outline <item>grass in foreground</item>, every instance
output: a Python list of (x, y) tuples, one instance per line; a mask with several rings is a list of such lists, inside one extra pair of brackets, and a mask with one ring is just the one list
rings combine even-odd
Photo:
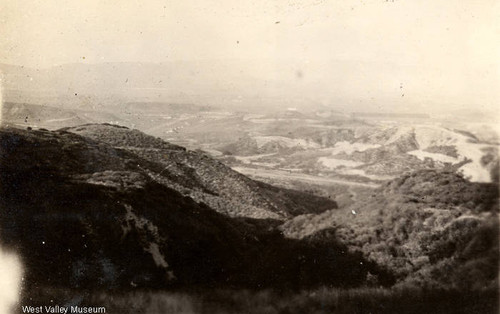
[[(498, 313), (498, 291), (477, 291), (469, 292), (453, 290), (386, 289), (376, 288), (338, 289), (334, 288), (320, 288), (315, 290), (296, 292), (284, 292), (269, 290), (252, 291), (248, 290), (199, 290), (187, 292), (136, 291), (123, 293), (98, 291), (89, 292), (73, 290), (41, 289), (25, 294), (23, 305), (69, 305), (102, 306), (106, 307), (106, 313), (119, 314), (145, 313), (149, 314), (170, 313), (231, 314), (235, 313), (262, 314), (287, 313), (341, 313), (420, 313), (482, 313)], [(18, 313), (22, 312), (19, 305)]]

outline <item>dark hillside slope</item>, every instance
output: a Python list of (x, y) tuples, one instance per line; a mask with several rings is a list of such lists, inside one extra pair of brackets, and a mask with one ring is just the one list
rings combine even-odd
[(218, 213), (203, 203), (199, 203), (152, 178), (150, 172), (161, 172), (162, 166), (125, 150), (114, 148), (107, 144), (64, 131), (29, 131), (2, 127), (0, 131), (0, 235), (1, 245), (17, 252), (21, 257), (26, 272), (24, 284), (29, 287), (40, 286), (83, 288), (103, 287), (121, 289), (140, 287), (204, 286), (277, 287), (299, 288), (324, 284), (336, 286), (355, 286), (363, 283), (368, 272), (377, 273), (376, 265), (367, 261), (359, 254), (346, 254), (347, 248), (339, 244), (326, 246), (315, 242), (286, 239), (278, 232), (269, 230), (267, 222), (243, 218), (231, 218)]
[(234, 217), (240, 217), (282, 219), (301, 214), (310, 213), (317, 213), (337, 207), (335, 202), (327, 198), (318, 197), (306, 193), (273, 187), (253, 180), (233, 170), (221, 163), (200, 152), (188, 151), (179, 146), (168, 143), (160, 139), (145, 134), (137, 130), (132, 130), (122, 127), (103, 124), (99, 125), (85, 125), (73, 128), (65, 128), (64, 130), (106, 143), (114, 147), (136, 154), (144, 159), (162, 165), (161, 171), (148, 171), (149, 175), (155, 180), (176, 190), (183, 194), (191, 197), (198, 202), (203, 202), (221, 213)]
[(421, 170), (403, 176), (387, 183), (366, 199), (360, 201), (343, 210), (330, 211), (317, 215), (298, 216), (284, 224), (281, 228), (288, 237), (316, 239), (327, 243), (329, 234), (334, 241), (340, 241), (349, 246), (351, 251), (361, 251), (366, 258), (388, 268), (395, 274), (401, 285), (424, 286), (435, 288), (482, 289), (498, 289), (499, 259), (499, 188), (497, 183), (473, 183), (452, 172), (432, 170)]

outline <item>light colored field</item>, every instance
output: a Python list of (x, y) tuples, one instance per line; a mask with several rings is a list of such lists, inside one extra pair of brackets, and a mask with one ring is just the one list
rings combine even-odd
[(427, 158), (431, 158), (432, 160), (441, 162), (445, 163), (449, 163), (453, 164), (458, 162), (461, 161), (457, 158), (451, 157), (443, 154), (437, 153), (432, 153), (420, 150), (414, 150), (406, 153), (415, 156), (419, 159), (423, 161)]
[(320, 185), (331, 185), (336, 184), (374, 188), (378, 187), (379, 185), (372, 183), (367, 183), (355, 182), (346, 180), (336, 179), (326, 177), (322, 177), (293, 172), (289, 172), (281, 170), (261, 169), (242, 167), (233, 167), (232, 169), (245, 175), (255, 178), (268, 178), (282, 180), (291, 180), (300, 181), (306, 183), (312, 183)]

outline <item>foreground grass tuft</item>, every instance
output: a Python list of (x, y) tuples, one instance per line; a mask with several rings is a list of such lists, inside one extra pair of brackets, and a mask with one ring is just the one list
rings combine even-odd
[(232, 290), (226, 289), (173, 292), (150, 291), (116, 292), (95, 291), (91, 292), (45, 289), (41, 291), (30, 291), (31, 304), (64, 305), (106, 306), (106, 313), (132, 314), (138, 313), (157, 314), (164, 313), (175, 314), (227, 314), (240, 313), (244, 314), (311, 313), (319, 314), (328, 313), (344, 314), (359, 313), (441, 313), (458, 313), (477, 314), (498, 313), (498, 291), (493, 290), (479, 291), (437, 290), (428, 290), (404, 288), (394, 289), (372, 288), (341, 289), (324, 287), (319, 289), (296, 292), (287, 292), (272, 290)]

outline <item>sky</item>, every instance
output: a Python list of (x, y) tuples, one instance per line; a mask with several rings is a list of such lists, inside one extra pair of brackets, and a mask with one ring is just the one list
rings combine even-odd
[[(161, 62), (226, 60), (246, 66), (249, 76), (287, 86), (274, 96), (285, 96), (286, 89), (299, 91), (311, 99), (326, 104), (336, 101), (351, 103), (376, 103), (385, 108), (412, 107), (424, 112), (438, 106), (445, 108), (475, 108), (487, 111), (497, 110), (500, 98), (500, 78), (499, 74), (500, 2), (495, 0), (470, 1), (430, 0), (368, 0), (364, 1), (284, 0), (265, 1), (205, 0), (172, 1), (168, 0), (65, 0), (5, 0), (0, 5), (0, 63), (14, 64), (40, 68), (69, 63), (90, 64), (108, 62)], [(224, 76), (223, 70), (212, 75)]]

